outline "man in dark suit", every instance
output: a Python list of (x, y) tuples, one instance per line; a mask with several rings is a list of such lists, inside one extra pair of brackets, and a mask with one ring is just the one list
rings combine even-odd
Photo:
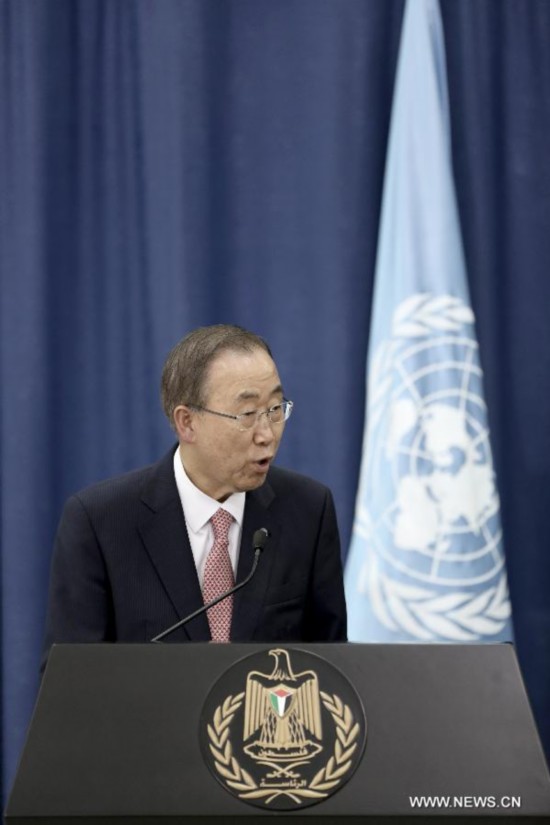
[(271, 466), (293, 403), (284, 398), (281, 382), (267, 344), (261, 338), (236, 326), (220, 325), (194, 330), (171, 351), (162, 374), (163, 407), (177, 434), (179, 445), (154, 465), (99, 483), (69, 498), (58, 529), (52, 565), (44, 660), (53, 642), (147, 641), (248, 575), (253, 559), (253, 534), (264, 527), (270, 535), (253, 580), (235, 595), (173, 633), (166, 641), (345, 641), (346, 619), (338, 530), (331, 491), (307, 477)]

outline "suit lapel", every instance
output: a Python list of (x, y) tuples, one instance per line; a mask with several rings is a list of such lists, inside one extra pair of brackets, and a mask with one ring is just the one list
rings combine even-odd
[[(202, 596), (187, 532), (181, 504), (173, 472), (173, 450), (151, 469), (151, 478), (145, 486), (142, 494), (143, 512), (138, 528), (148, 553), (168, 596), (180, 619), (197, 609), (203, 604)], [(191, 640), (202, 641), (211, 640), (206, 615), (202, 615), (185, 626), (185, 632)]]
[(270, 536), (260, 558), (256, 572), (252, 580), (234, 596), (234, 602), (231, 638), (232, 642), (250, 641), (259, 620), (275, 557), (276, 549), (280, 534), (280, 526), (271, 513), (270, 506), (274, 498), (274, 492), (267, 480), (261, 487), (247, 494), (244, 515), (237, 576), (237, 582), (242, 581), (250, 572), (254, 559), (253, 538), (255, 531), (263, 527), (268, 529)]
[[(168, 596), (180, 619), (202, 606), (203, 599), (188, 536), (181, 504), (174, 476), (173, 449), (151, 469), (151, 475), (144, 487), (142, 494), (143, 515), (137, 526), (148, 553)], [(270, 535), (252, 581), (234, 596), (231, 641), (249, 641), (252, 637), (259, 620), (274, 561), (281, 528), (271, 512), (270, 506), (275, 496), (268, 479), (261, 487), (247, 494), (245, 507), (236, 581), (242, 581), (249, 573), (254, 559), (253, 536), (256, 530), (266, 526)], [(205, 613), (185, 626), (185, 632), (192, 641), (210, 641), (210, 633)]]

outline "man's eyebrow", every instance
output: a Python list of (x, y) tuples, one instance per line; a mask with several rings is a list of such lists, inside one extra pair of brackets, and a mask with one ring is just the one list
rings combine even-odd
[[(237, 400), (252, 400), (256, 399), (260, 397), (260, 393), (256, 391), (248, 390), (244, 390), (237, 395)], [(281, 384), (279, 384), (271, 390), (270, 396), (274, 395), (279, 394), (283, 395), (283, 389)]]

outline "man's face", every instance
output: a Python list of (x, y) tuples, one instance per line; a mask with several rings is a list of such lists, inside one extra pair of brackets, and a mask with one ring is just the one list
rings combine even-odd
[[(182, 442), (182, 455), (186, 472), (197, 487), (218, 501), (224, 501), (231, 493), (253, 490), (264, 482), (270, 465), (276, 454), (285, 423), (271, 424), (266, 416), (262, 416), (252, 429), (239, 431), (239, 422), (202, 411), (191, 410), (189, 414), (192, 436)], [(281, 402), (283, 398), (281, 382), (274, 362), (264, 350), (259, 349), (249, 352), (223, 351), (212, 363), (207, 373), (205, 391), (205, 407), (211, 410), (236, 415), (254, 410), (265, 410)]]

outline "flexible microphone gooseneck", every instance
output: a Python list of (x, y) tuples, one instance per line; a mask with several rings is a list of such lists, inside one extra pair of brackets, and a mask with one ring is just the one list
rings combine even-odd
[(247, 577), (241, 582), (237, 584), (232, 588), (196, 610), (159, 634), (150, 640), (155, 643), (161, 642), (166, 637), (192, 620), (239, 590), (250, 582), (256, 571), (259, 559), (269, 537), (269, 531), (264, 526), (255, 532), (253, 536), (253, 541), (254, 557), (251, 569)]

